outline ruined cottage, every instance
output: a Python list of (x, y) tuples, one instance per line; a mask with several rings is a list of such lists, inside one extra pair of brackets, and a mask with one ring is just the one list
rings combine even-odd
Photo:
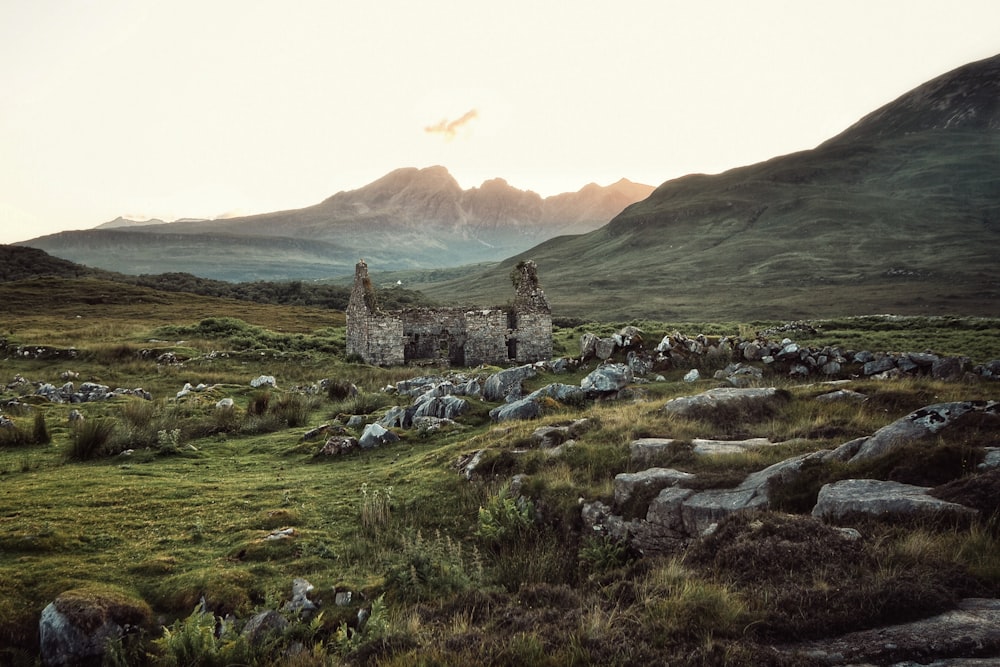
[(544, 293), (539, 286), (536, 265), (531, 261), (519, 262), (512, 274), (516, 297), (510, 307), (481, 309), (461, 308), (413, 308), (384, 312), (378, 307), (376, 293), (369, 277), (367, 264), (362, 260), (356, 266), (354, 283), (347, 310), (347, 353), (359, 355), (365, 362), (382, 366), (399, 365), (418, 360), (445, 360), (454, 366), (500, 365), (514, 363), (527, 363), (550, 359), (552, 355), (552, 324), (551, 311)]

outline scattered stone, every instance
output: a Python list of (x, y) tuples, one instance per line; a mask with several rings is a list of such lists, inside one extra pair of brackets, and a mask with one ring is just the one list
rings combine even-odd
[(695, 368), (687, 372), (683, 377), (683, 381), (691, 383), (700, 380), (701, 376), (699, 370)]
[(461, 456), (455, 461), (454, 466), (465, 479), (471, 480), (484, 454), (485, 450), (478, 450)]
[(676, 440), (671, 438), (641, 438), (632, 441), (630, 444), (630, 460), (633, 464), (640, 465), (647, 464), (667, 456), (671, 453), (676, 446)]
[(235, 401), (231, 398), (227, 397), (219, 400), (216, 404), (216, 409), (231, 409), (235, 407)]
[(866, 395), (856, 391), (845, 389), (841, 389), (817, 396), (815, 399), (820, 402), (840, 402), (838, 401), (861, 403), (867, 399)]
[(742, 453), (750, 449), (754, 449), (762, 447), (773, 446), (780, 443), (774, 443), (766, 438), (752, 438), (748, 439), (727, 441), (723, 440), (701, 439), (691, 440), (692, 450), (695, 454), (705, 456), (713, 456), (727, 454), (737, 454)]
[(295, 578), (292, 585), (292, 599), (284, 605), (283, 611), (297, 615), (304, 619), (308, 620), (318, 608), (308, 597), (308, 593), (314, 589), (313, 585), (307, 580), (303, 578)]
[(292, 539), (296, 537), (297, 533), (296, 529), (291, 527), (282, 529), (275, 530), (268, 534), (264, 539), (270, 541)]

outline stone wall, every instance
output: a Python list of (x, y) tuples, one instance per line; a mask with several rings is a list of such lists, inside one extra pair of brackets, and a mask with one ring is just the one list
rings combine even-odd
[(550, 312), (534, 311), (532, 312), (514, 312), (516, 319), (512, 328), (511, 336), (514, 343), (515, 353), (514, 358), (520, 363), (528, 363), (539, 360), (547, 360), (552, 358), (552, 320)]
[[(466, 311), (465, 317), (467, 336), (465, 347), (466, 366), (474, 366), (485, 364), (502, 364), (509, 360), (506, 322), (507, 316), (504, 311), (497, 309)], [(551, 328), (548, 336), (551, 342)]]
[(358, 355), (369, 363), (380, 365), (397, 365), (421, 359), (445, 361), (455, 366), (473, 366), (485, 364), (527, 363), (550, 359), (552, 354), (551, 315), (544, 293), (539, 287), (535, 265), (531, 262), (520, 262), (512, 277), (516, 287), (514, 305), (508, 309), (495, 308), (474, 310), (453, 308), (425, 309), (410, 309), (388, 312), (378, 309), (375, 291), (368, 276), (367, 266), (362, 260), (356, 267), (355, 281), (347, 310), (347, 353)]

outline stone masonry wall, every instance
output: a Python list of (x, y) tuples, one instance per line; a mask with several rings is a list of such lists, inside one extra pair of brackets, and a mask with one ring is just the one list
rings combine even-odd
[(509, 360), (506, 331), (506, 313), (498, 309), (485, 309), (481, 310), (466, 311), (465, 316), (467, 336), (465, 346), (465, 357), (466, 365), (473, 366), (484, 364), (502, 364)]
[(484, 364), (527, 363), (550, 359), (552, 354), (551, 313), (543, 291), (539, 287), (534, 262), (520, 262), (514, 271), (516, 291), (513, 307), (474, 310), (451, 308), (429, 309), (414, 309), (386, 312), (379, 309), (374, 288), (369, 278), (366, 264), (362, 261), (356, 265), (355, 280), (347, 310), (347, 354), (357, 354), (368, 363), (385, 366), (402, 364), (418, 359), (445, 360), (456, 366), (474, 366)]
[(552, 321), (551, 314), (547, 312), (536, 311), (516, 313), (516, 329), (512, 334), (516, 340), (516, 361), (523, 363), (529, 363), (540, 359), (545, 360), (552, 358)]

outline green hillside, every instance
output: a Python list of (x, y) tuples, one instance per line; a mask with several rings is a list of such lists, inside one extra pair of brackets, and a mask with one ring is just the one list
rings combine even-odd
[(510, 268), (524, 257), (534, 259), (556, 314), (619, 319), (641, 316), (657, 318), (788, 318), (890, 312), (913, 314), (994, 314), (1000, 304), (1000, 280), (994, 250), (1000, 240), (1000, 116), (994, 100), (1000, 97), (1000, 56), (961, 69), (929, 83), (877, 111), (818, 148), (713, 175), (691, 175), (662, 184), (648, 199), (631, 206), (606, 226), (589, 234), (552, 239), (479, 275), (424, 288), (432, 297), (488, 303), (503, 299)]

